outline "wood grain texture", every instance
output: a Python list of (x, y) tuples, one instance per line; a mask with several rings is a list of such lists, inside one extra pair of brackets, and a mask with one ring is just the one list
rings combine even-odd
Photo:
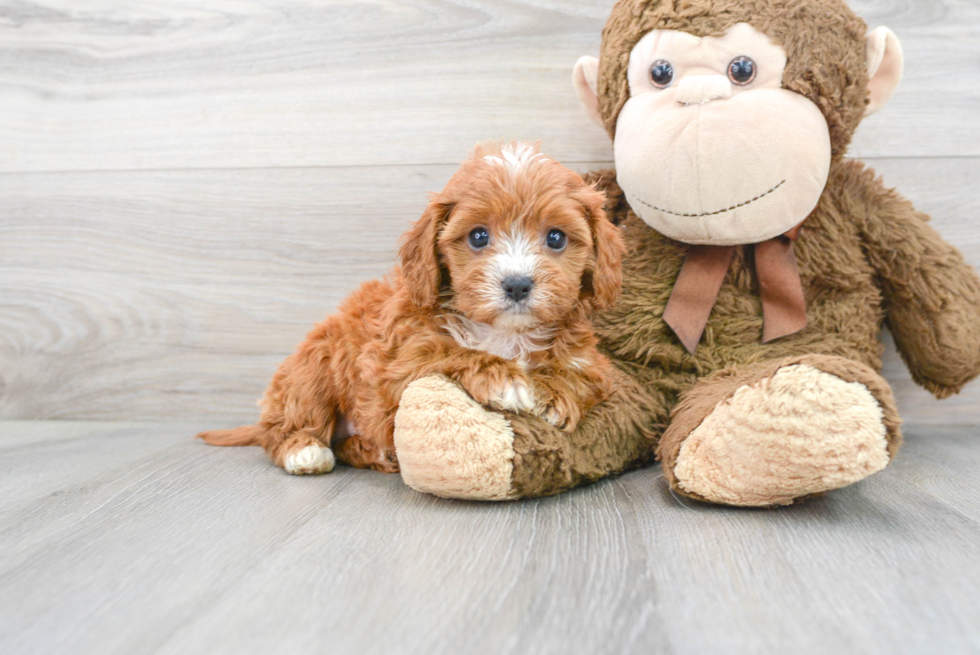
[[(45, 174), (0, 174), (0, 309), (0, 418), (112, 419), (207, 418), (222, 422), (250, 422), (258, 415), (255, 405), (279, 361), (360, 282), (384, 274), (393, 263), (398, 236), (423, 210), (426, 191), (439, 190), (455, 169), (451, 166)], [(873, 161), (885, 178), (934, 215), (937, 229), (963, 250), (970, 262), (980, 266), (980, 229), (971, 218), (980, 214), (980, 198), (970, 190), (980, 173), (980, 159), (913, 159)], [(970, 423), (980, 419), (980, 383), (961, 396), (940, 404), (913, 384), (894, 351), (887, 360), (887, 376), (895, 383), (903, 412), (910, 420)]]
[[(579, 161), (609, 159), (610, 149), (604, 133), (587, 121), (571, 90), (570, 71), (578, 56), (598, 53), (600, 32), (613, 0), (358, 0), (258, 2), (254, 0), (121, 2), (78, 3), (73, 0), (22, 0), (0, 4), (0, 171), (105, 170), (428, 164), (453, 164), (472, 143), (488, 138), (540, 139), (557, 158)], [(908, 60), (906, 81), (889, 107), (862, 127), (853, 151), (860, 156), (980, 156), (980, 89), (972, 83), (980, 72), (980, 5), (964, 0), (861, 0), (851, 4), (873, 26), (888, 24), (900, 34)]]
[(380, 653), (554, 653), (583, 652), (702, 653), (974, 653), (980, 646), (980, 568), (980, 483), (974, 473), (980, 463), (976, 429), (910, 427), (908, 442), (894, 466), (860, 484), (798, 506), (772, 511), (739, 510), (700, 505), (670, 495), (658, 468), (641, 470), (554, 498), (497, 505), (447, 501), (414, 493), (395, 476), (342, 468), (326, 476), (299, 479), (271, 466), (259, 449), (215, 449), (189, 439), (200, 424), (0, 422), (0, 643), (0, 652), (9, 653)]
[(0, 202), (0, 242), (0, 416), (24, 418), (128, 418), (221, 416), (253, 419), (255, 403), (279, 361), (360, 282), (383, 274), (392, 266), (398, 237), (423, 210), (426, 189), (440, 189), (454, 169), (450, 167), (371, 167), (345, 170), (305, 169), (238, 171), (9, 175)]

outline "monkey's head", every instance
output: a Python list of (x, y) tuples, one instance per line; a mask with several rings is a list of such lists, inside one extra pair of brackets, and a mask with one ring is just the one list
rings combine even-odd
[(572, 76), (579, 97), (591, 117), (613, 137), (618, 180), (632, 208), (648, 225), (670, 238), (693, 244), (731, 245), (761, 242), (787, 232), (803, 221), (816, 206), (827, 182), (831, 162), (842, 157), (860, 120), (881, 108), (890, 98), (901, 79), (903, 60), (900, 42), (886, 27), (867, 33), (867, 25), (840, 0), (618, 0), (604, 29), (600, 58), (581, 57)]

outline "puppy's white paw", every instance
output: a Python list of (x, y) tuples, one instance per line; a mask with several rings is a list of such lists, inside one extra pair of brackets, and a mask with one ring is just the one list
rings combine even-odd
[(521, 380), (507, 380), (500, 386), (492, 390), (489, 397), (489, 402), (492, 407), (514, 412), (527, 411), (532, 411), (536, 405), (533, 389), (525, 382)]
[(310, 445), (291, 453), (285, 458), (284, 467), (287, 472), (296, 475), (312, 475), (330, 472), (334, 468), (335, 460), (333, 453), (329, 448), (316, 445)]

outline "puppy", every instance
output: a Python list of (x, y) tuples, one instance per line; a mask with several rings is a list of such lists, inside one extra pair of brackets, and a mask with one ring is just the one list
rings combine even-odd
[(341, 305), (339, 312), (318, 325), (278, 370), (264, 396), (259, 424), (197, 435), (212, 445), (262, 445), (277, 465), (296, 475), (331, 471), (335, 457), (346, 464), (388, 472), (398, 471), (393, 439), (395, 414), (403, 391), (413, 380), (438, 373), (457, 381), (479, 403), (498, 410), (533, 413), (564, 430), (573, 431), (584, 412), (610, 394), (610, 363), (597, 350), (589, 318), (593, 308), (609, 308), (619, 296), (623, 239), (603, 211), (604, 196), (579, 176), (524, 143), (479, 145), (400, 242), (400, 264), (386, 280), (366, 282)]

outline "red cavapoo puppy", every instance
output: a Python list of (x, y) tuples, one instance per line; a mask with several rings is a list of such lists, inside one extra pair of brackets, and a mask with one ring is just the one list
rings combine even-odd
[(439, 373), (459, 383), (479, 403), (499, 410), (533, 413), (570, 432), (586, 410), (609, 395), (609, 361), (598, 352), (589, 319), (592, 309), (612, 306), (620, 292), (623, 240), (603, 211), (604, 196), (575, 173), (523, 143), (479, 145), (440, 194), (435, 194), (421, 218), (402, 239), (399, 253), (402, 264), (387, 280), (366, 282), (341, 305), (339, 312), (316, 326), (296, 352), (281, 365), (266, 392), (259, 424), (198, 435), (212, 445), (261, 445), (278, 465), (295, 474), (315, 474), (332, 470), (335, 456), (349, 465), (391, 472), (398, 470), (393, 438), (395, 414), (403, 391), (415, 379)]

